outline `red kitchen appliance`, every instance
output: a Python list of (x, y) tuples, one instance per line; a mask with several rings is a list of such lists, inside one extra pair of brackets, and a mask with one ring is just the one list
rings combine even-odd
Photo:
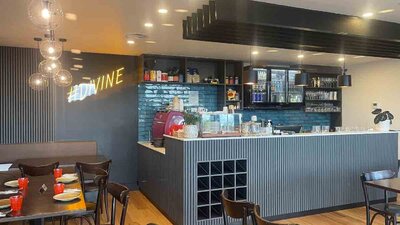
[(183, 113), (175, 111), (167, 111), (169, 112), (163, 111), (158, 111), (155, 116), (153, 120), (152, 129), (152, 139), (153, 141), (162, 139), (164, 138), (164, 134), (169, 134), (171, 127), (178, 125), (183, 125), (184, 123), (184, 118)]

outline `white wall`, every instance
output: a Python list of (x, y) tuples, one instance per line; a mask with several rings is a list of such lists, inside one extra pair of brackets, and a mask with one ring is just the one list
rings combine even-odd
[[(353, 86), (348, 88), (343, 88), (343, 126), (348, 127), (359, 127), (370, 128), (374, 127), (373, 118), (375, 117), (371, 114), (372, 108), (372, 103), (376, 101), (383, 110), (388, 110), (396, 117), (393, 121), (392, 129), (400, 130), (400, 60), (387, 59), (365, 64), (354, 65), (349, 67), (349, 72), (352, 76), (352, 82)], [(400, 158), (400, 147), (399, 149), (399, 160)]]
[(372, 103), (377, 102), (383, 110), (389, 110), (396, 117), (393, 122), (392, 129), (400, 129), (400, 60), (382, 60), (370, 63), (354, 65), (349, 67), (349, 72), (352, 76), (352, 80), (353, 86), (348, 88), (343, 88), (343, 126), (352, 126), (371, 127), (373, 126)]

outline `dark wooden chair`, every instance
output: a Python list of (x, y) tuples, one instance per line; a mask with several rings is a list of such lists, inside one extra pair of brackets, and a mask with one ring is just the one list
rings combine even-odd
[[(94, 183), (92, 177), (88, 178), (84, 175), (86, 174), (93, 175), (93, 171), (96, 171), (93, 169), (99, 168), (106, 171), (109, 175), (111, 166), (112, 160), (96, 163), (87, 163), (77, 162), (76, 165), (77, 170), (79, 174), (80, 180), (81, 178), (82, 190), (84, 192), (91, 192), (98, 191), (98, 185)], [(105, 188), (102, 193), (102, 202), (104, 202), (104, 207), (108, 221), (109, 218), (108, 205), (109, 207), (107, 193), (107, 189)], [(106, 181), (106, 186), (108, 183), (108, 178)], [(101, 209), (102, 213), (103, 211), (103, 206)]]
[(108, 193), (111, 194), (112, 198), (111, 217), (111, 225), (115, 225), (116, 209), (116, 201), (118, 201), (122, 206), (122, 208), (120, 220), (120, 225), (124, 225), (125, 224), (126, 214), (128, 206), (129, 200), (129, 189), (126, 187), (120, 184), (114, 183), (109, 183), (107, 186)]
[[(224, 225), (232, 225), (236, 224), (249, 225), (255, 223), (251, 221), (251, 214), (255, 206), (255, 204), (250, 202), (240, 201), (235, 201), (228, 199), (227, 194), (228, 193), (224, 190), (221, 194), (221, 198), (223, 210), (223, 217)], [(241, 222), (232, 223), (228, 223), (228, 217), (235, 219), (241, 219)]]
[[(385, 203), (372, 204), (369, 198), (367, 185), (364, 183), (367, 181), (375, 181), (385, 179), (390, 179), (395, 177), (396, 173), (390, 170), (384, 170), (380, 171), (375, 171), (361, 174), (361, 179), (362, 187), (365, 201), (366, 211), (366, 224), (369, 225), (373, 224), (374, 219), (375, 220), (376, 216), (380, 215), (384, 217), (389, 221), (389, 224), (397, 225), (397, 217), (400, 216), (400, 205), (386, 203), (388, 198), (386, 189), (384, 192), (384, 197)], [(371, 210), (374, 214), (371, 219)]]
[[(77, 216), (73, 217), (66, 218), (65, 220), (65, 224), (67, 224), (69, 220), (76, 219), (81, 219), (81, 223), (82, 225), (82, 220), (86, 220), (89, 224), (92, 224), (89, 217), (93, 218), (94, 224), (96, 225), (100, 225), (101, 216), (102, 198), (102, 193), (104, 193), (104, 189), (106, 189), (106, 183), (108, 179), (108, 173), (104, 170), (99, 168), (95, 168), (89, 171), (94, 175), (93, 183), (94, 182), (97, 186), (98, 190), (97, 197), (95, 202), (86, 202), (86, 212)], [(85, 192), (82, 193), (85, 195)]]
[(54, 169), (59, 167), (59, 162), (56, 162), (51, 164), (45, 165), (35, 166), (23, 164), (19, 164), (18, 166), (20, 170), (21, 174), (22, 177), (29, 176), (40, 176), (49, 175), (53, 174), (53, 171)]
[(255, 225), (299, 225), (297, 224), (286, 224), (270, 222), (264, 219), (260, 216), (260, 209), (259, 205), (256, 205), (254, 208), (253, 212), (254, 220)]

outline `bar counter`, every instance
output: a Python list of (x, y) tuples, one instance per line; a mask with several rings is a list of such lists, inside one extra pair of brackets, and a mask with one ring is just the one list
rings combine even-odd
[[(282, 136), (248, 137), (182, 139), (166, 136), (165, 148), (155, 148), (146, 143), (139, 142), (139, 188), (175, 225), (211, 225), (222, 224), (222, 208), (218, 198), (223, 189), (228, 191), (229, 196), (234, 199), (251, 201), (261, 205), (261, 215), (273, 219), (285, 218), (358, 206), (364, 201), (359, 177), (362, 172), (386, 169), (397, 171), (398, 159), (398, 132), (356, 132), (350, 133), (302, 134)], [(381, 195), (377, 192), (371, 192), (370, 199), (377, 199)]]

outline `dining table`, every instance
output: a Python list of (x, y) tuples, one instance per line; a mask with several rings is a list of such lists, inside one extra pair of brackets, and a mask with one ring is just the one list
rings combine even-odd
[[(400, 178), (392, 178), (390, 179), (386, 179), (371, 181), (367, 181), (364, 183), (368, 186), (384, 190), (386, 193), (387, 191), (395, 193), (400, 194)], [(385, 198), (384, 200), (386, 204), (390, 201), (389, 200), (387, 194), (384, 194)], [(389, 223), (388, 222), (387, 218), (385, 218), (385, 224)]]
[[(83, 196), (79, 179), (71, 183), (65, 184), (65, 189), (75, 189), (75, 191), (80, 192), (79, 198), (68, 202), (62, 202), (53, 200), (55, 179), (53, 175), (48, 175), (46, 176), (41, 176), (29, 177), (29, 181), (28, 188), (24, 190), (20, 190), (19, 194), (23, 195), (23, 202), (21, 211), (8, 213), (6, 217), (0, 218), (0, 223), (23, 221), (29, 221), (33, 224), (39, 224), (43, 225), (46, 218), (50, 218), (66, 216), (78, 216), (86, 212), (86, 205), (84, 196)], [(11, 190), (16, 190), (5, 186), (4, 183), (12, 179), (11, 177), (3, 178), (0, 177), (0, 191)], [(1, 195), (0, 193), (0, 199), (8, 199), (10, 196), (18, 194), (9, 194)], [(5, 212), (11, 209), (2, 209), (0, 212)]]

